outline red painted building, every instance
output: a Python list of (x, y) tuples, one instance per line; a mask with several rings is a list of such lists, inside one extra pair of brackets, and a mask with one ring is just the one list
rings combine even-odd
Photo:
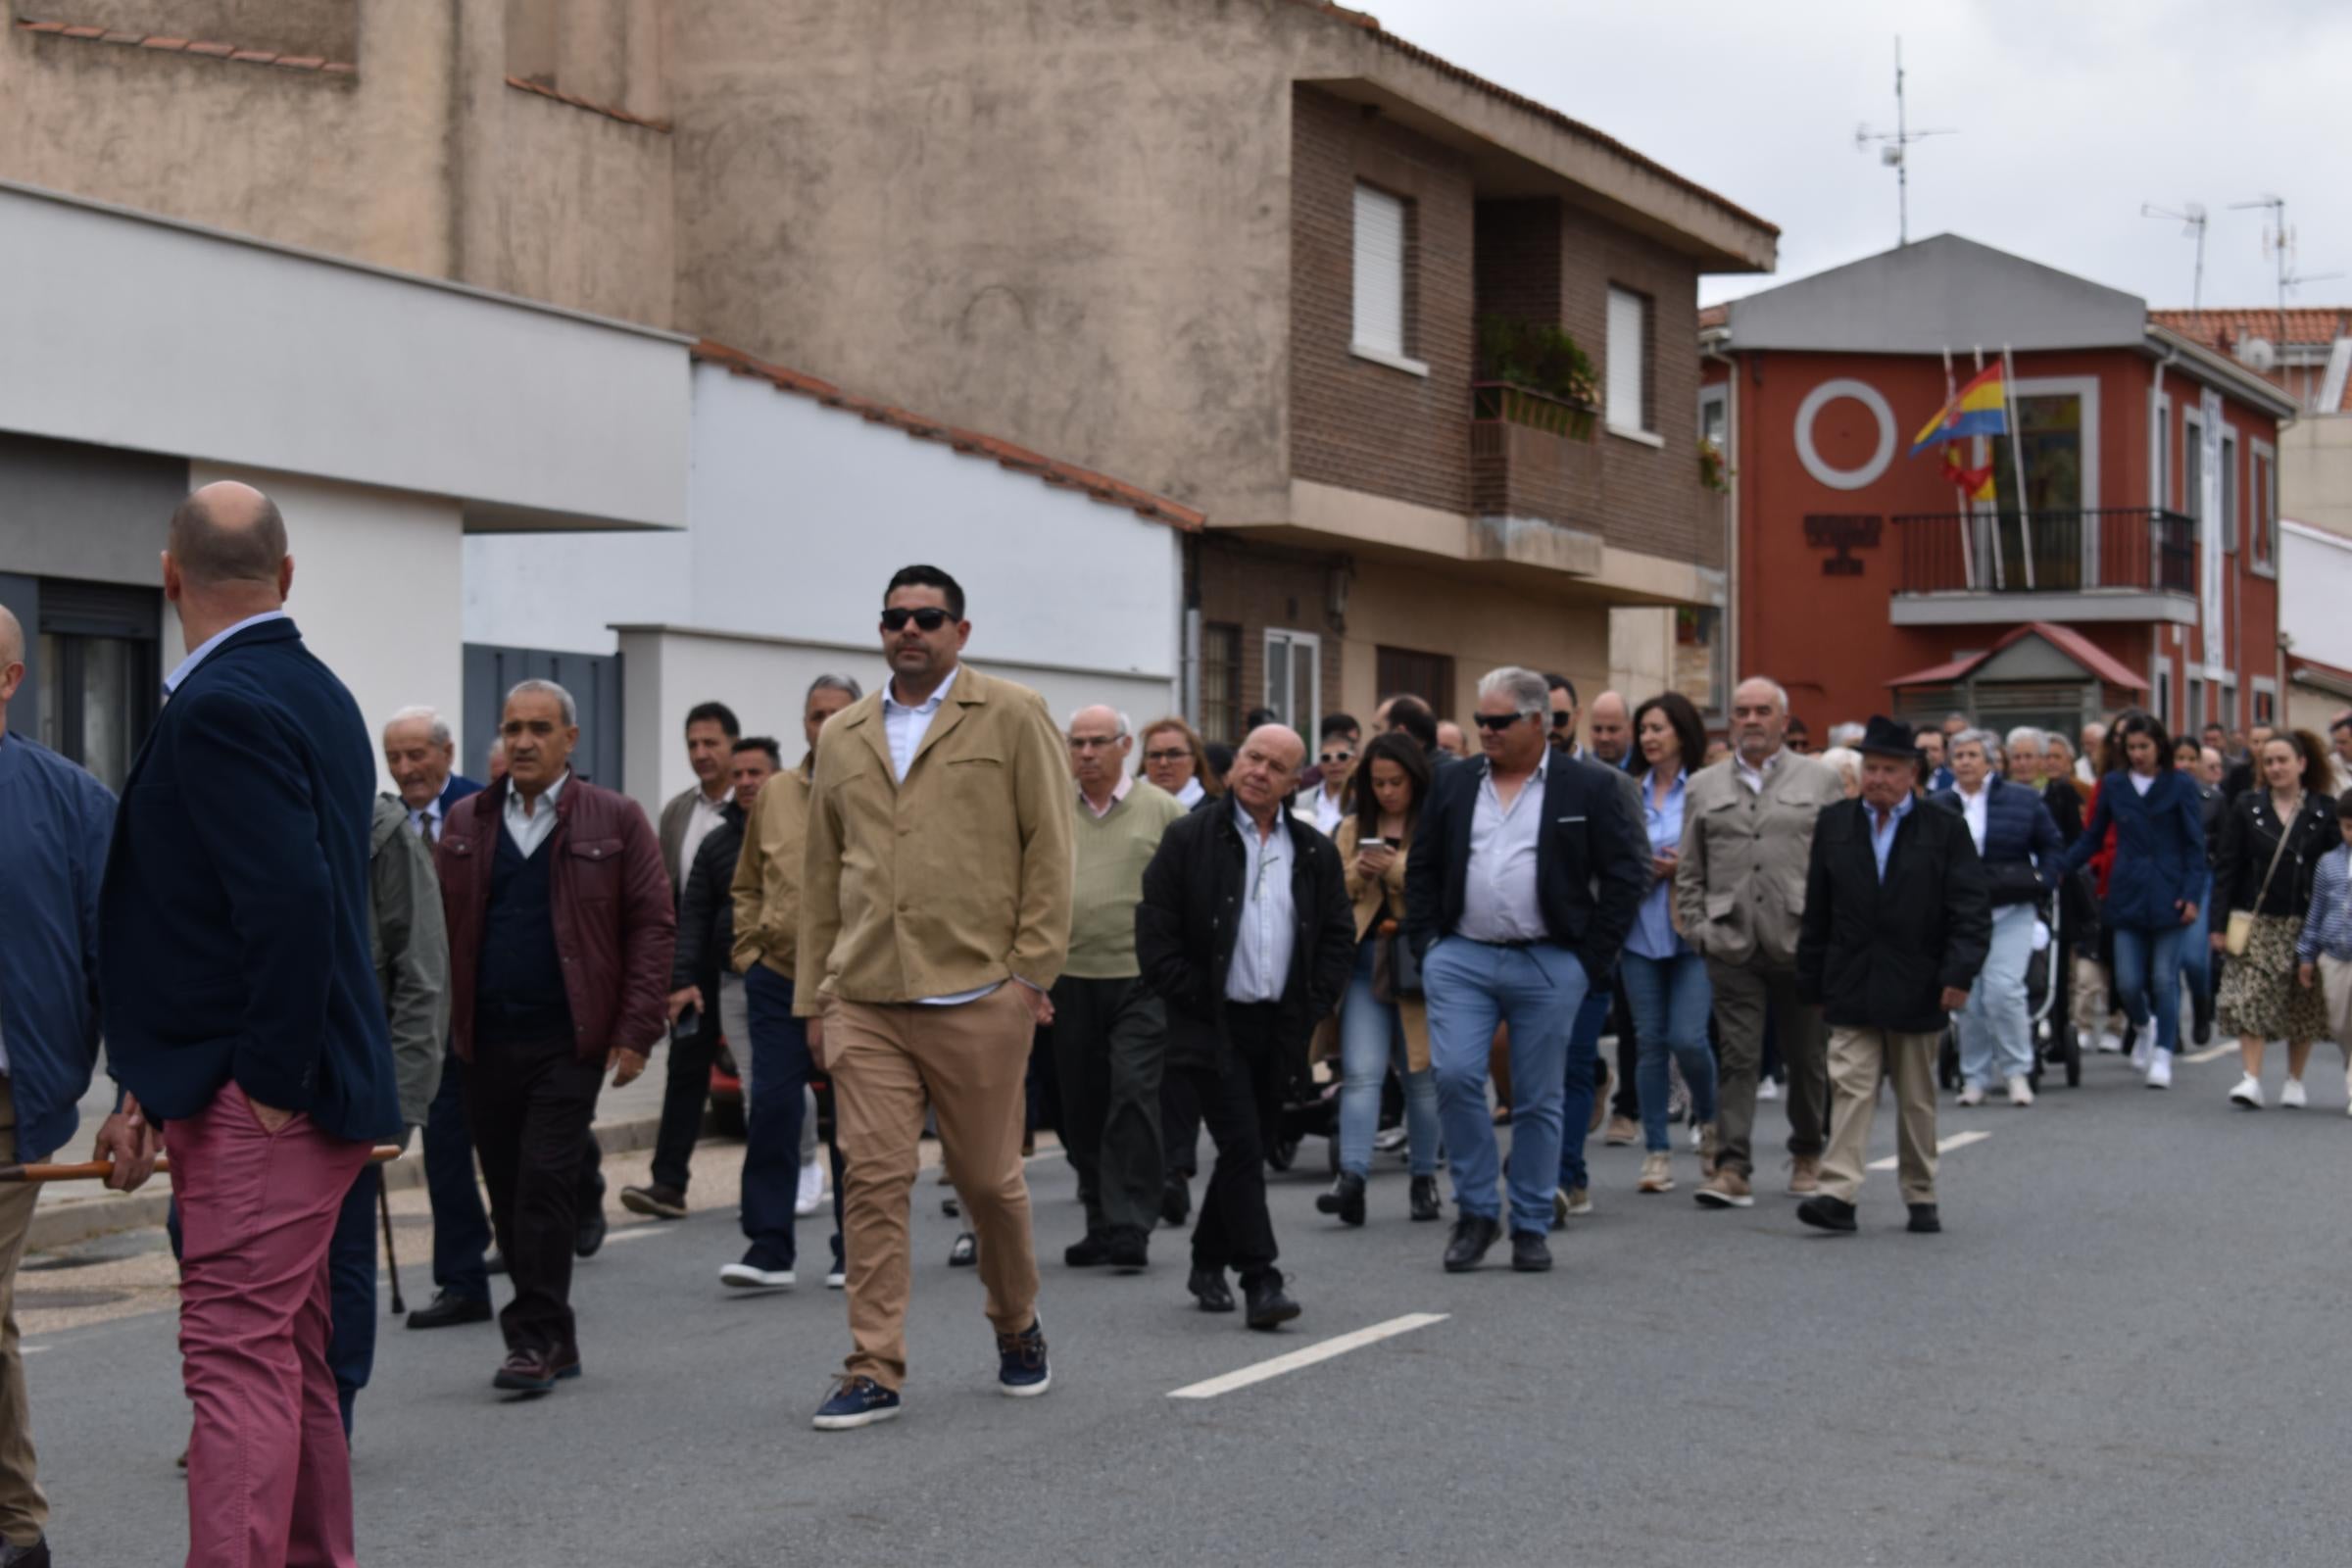
[[(1880, 711), (1928, 720), (1959, 708), (1999, 725), (2034, 723), (2072, 730), (2106, 710), (2143, 703), (2177, 728), (2216, 719), (2233, 727), (2273, 714), (2279, 694), (2278, 439), (2293, 402), (2243, 367), (2154, 321), (2139, 299), (1947, 234), (1736, 301), (1702, 318), (1701, 430), (1721, 445), (1733, 532), (1730, 646), (1737, 670), (1776, 676), (1817, 737), (1832, 723)], [(1946, 476), (1940, 450), (1909, 457), (1913, 438), (1979, 363), (1994, 364), (2009, 345), (2013, 432), (1975, 444), (1969, 461), (1993, 466), (1998, 499), (1969, 503)]]

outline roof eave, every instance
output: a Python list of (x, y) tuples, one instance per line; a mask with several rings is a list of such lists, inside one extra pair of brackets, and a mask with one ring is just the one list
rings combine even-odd
[(2230, 391), (2282, 420), (2291, 420), (2301, 412), (2299, 404), (2276, 386), (2232, 360), (2169, 327), (2150, 320), (2145, 330), (2153, 354), (2172, 360), (2185, 360), (2211, 379), (2226, 383)]

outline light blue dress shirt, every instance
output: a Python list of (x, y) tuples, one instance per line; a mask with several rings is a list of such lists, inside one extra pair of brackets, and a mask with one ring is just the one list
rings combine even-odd
[(1273, 1003), (1281, 999), (1289, 977), (1295, 942), (1295, 914), (1291, 884), (1295, 851), (1289, 812), (1277, 811), (1272, 834), (1263, 835), (1238, 800), (1232, 808), (1246, 854), (1243, 907), (1225, 989), (1225, 1000), (1238, 1004)]
[[(1638, 911), (1636, 922), (1624, 946), (1629, 954), (1654, 960), (1667, 960), (1689, 951), (1673, 929), (1670, 915), (1671, 878), (1661, 878), (1652, 885)], [(1650, 775), (1641, 778), (1645, 826), (1653, 857), (1679, 848), (1682, 839), (1689, 773), (1679, 769), (1662, 805), (1656, 803)]]
[(1506, 944), (1549, 941), (1539, 896), (1539, 856), (1549, 758), (1549, 749), (1507, 808), (1502, 805), (1490, 767), (1481, 778), (1473, 814), (1458, 934), (1482, 942)]
[(197, 666), (225, 641), (248, 628), (271, 621), (289, 619), (288, 612), (280, 609), (261, 612), (238, 621), (208, 638), (187, 654), (184, 660), (164, 679), (165, 698), (172, 696)]
[(1904, 817), (1908, 815), (1915, 803), (1913, 796), (1906, 794), (1886, 815), (1883, 825), (1877, 809), (1864, 804), (1869, 818), (1873, 852), (1876, 859), (1880, 882), (1884, 883), (1895, 836)]

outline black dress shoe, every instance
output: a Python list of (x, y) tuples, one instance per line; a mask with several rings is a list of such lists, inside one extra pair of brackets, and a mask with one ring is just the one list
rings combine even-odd
[[(542, 1395), (553, 1391), (559, 1376), (552, 1353), (533, 1347), (511, 1351), (493, 1378), (493, 1388), (504, 1392)], [(575, 1356), (573, 1370), (577, 1369)]]
[(1545, 1237), (1542, 1233), (1533, 1231), (1518, 1231), (1511, 1234), (1512, 1254), (1511, 1267), (1516, 1272), (1544, 1272), (1552, 1268), (1552, 1259)]
[(959, 1234), (953, 1246), (948, 1261), (951, 1267), (976, 1267), (977, 1252), (976, 1234), (967, 1231)]
[(1410, 1185), (1410, 1218), (1417, 1222), (1435, 1221), (1443, 1218), (1443, 1208), (1438, 1181), (1435, 1176), (1413, 1176)]
[(1129, 1274), (1143, 1271), (1149, 1267), (1149, 1251), (1148, 1235), (1143, 1231), (1131, 1228), (1119, 1228), (1110, 1232), (1105, 1240), (1105, 1260), (1116, 1273)]
[(1108, 1236), (1091, 1232), (1079, 1242), (1071, 1245), (1064, 1251), (1065, 1265), (1074, 1268), (1087, 1268), (1102, 1266), (1110, 1261), (1110, 1246)]
[(1462, 1272), (1476, 1269), (1500, 1235), (1500, 1226), (1495, 1219), (1464, 1213), (1457, 1219), (1449, 1245), (1445, 1253), (1444, 1267), (1446, 1272)]
[(494, 1276), (504, 1276), (508, 1273), (507, 1265), (502, 1252), (494, 1247), (485, 1253), (483, 1266), (486, 1274)]
[(1253, 1330), (1270, 1331), (1298, 1317), (1302, 1311), (1299, 1304), (1284, 1293), (1284, 1277), (1277, 1271), (1270, 1270), (1252, 1281), (1244, 1282), (1247, 1306), (1246, 1322)]
[(407, 1324), (410, 1329), (426, 1329), (488, 1322), (493, 1315), (490, 1303), (485, 1299), (441, 1291), (437, 1293), (430, 1303), (408, 1314)]
[(1169, 1176), (1163, 1187), (1161, 1217), (1169, 1227), (1180, 1227), (1186, 1224), (1191, 1212), (1191, 1198), (1188, 1178), (1180, 1173)]
[(1331, 1189), (1316, 1199), (1316, 1208), (1322, 1213), (1336, 1215), (1345, 1223), (1353, 1226), (1362, 1226), (1366, 1220), (1365, 1177), (1352, 1172), (1342, 1172), (1335, 1180)]
[(575, 1255), (583, 1260), (592, 1256), (603, 1247), (608, 1231), (608, 1220), (602, 1205), (605, 1184), (600, 1176), (596, 1189), (595, 1201), (584, 1203), (578, 1216), (575, 1237)]
[(1797, 1219), (1810, 1226), (1834, 1233), (1852, 1233), (1858, 1230), (1854, 1204), (1821, 1194), (1807, 1200), (1797, 1207)]
[(2195, 1045), (2201, 1047), (2210, 1043), (2213, 1030), (2215, 1008), (2213, 1000), (2209, 996), (2192, 992), (2191, 998), (2192, 1013), (2192, 1038)]
[(1906, 1229), (1913, 1234), (1937, 1234), (1942, 1231), (1937, 1204), (1932, 1202), (1908, 1204), (1910, 1218)]
[(30, 1544), (19, 1545), (0, 1542), (0, 1568), (51, 1568), (51, 1555), (44, 1536)]
[(1187, 1290), (1196, 1297), (1200, 1310), (1213, 1313), (1233, 1312), (1236, 1308), (1235, 1299), (1225, 1280), (1223, 1270), (1196, 1266), (1192, 1269), (1187, 1282)]

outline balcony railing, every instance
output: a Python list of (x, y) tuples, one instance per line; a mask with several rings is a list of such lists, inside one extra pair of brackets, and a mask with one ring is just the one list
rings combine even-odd
[(2191, 516), (2161, 509), (2097, 509), (2034, 513), (2029, 519), (2016, 513), (1907, 514), (1892, 517), (1900, 552), (1897, 594), (2133, 592), (2195, 594), (2197, 582), (2197, 523)]

